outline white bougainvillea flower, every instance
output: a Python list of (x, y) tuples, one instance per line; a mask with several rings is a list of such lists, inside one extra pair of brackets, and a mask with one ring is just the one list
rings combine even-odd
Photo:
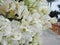
[(24, 0), (19, 2), (19, 0), (0, 0), (0, 45), (41, 45), (42, 41), (42, 37), (41, 37), (43, 33), (43, 30), (47, 30), (47, 29), (51, 28), (51, 23), (56, 23), (57, 22), (56, 18), (53, 18), (49, 17), (49, 14), (51, 10), (50, 11), (50, 6), (49, 8), (46, 0)]

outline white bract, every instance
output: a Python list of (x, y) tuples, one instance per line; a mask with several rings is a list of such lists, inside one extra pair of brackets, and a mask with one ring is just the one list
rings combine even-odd
[[(42, 41), (41, 34), (42, 36), (43, 30), (47, 30), (47, 29), (51, 28), (51, 23), (55, 23), (56, 21), (55, 22), (56, 19), (55, 18), (51, 18), (49, 17), (50, 9), (47, 4), (47, 1), (45, 0), (24, 0), (20, 2), (13, 0), (8, 0), (10, 1), (6, 0), (5, 2), (9, 2), (7, 3), (2, 3), (3, 1), (4, 0), (1, 0), (1, 3), (2, 5), (0, 7), (1, 11), (0, 9), (0, 13), (3, 13), (4, 15), (4, 16), (2, 15), (0, 15), (0, 44), (7, 45), (40, 45)], [(9, 15), (13, 15), (17, 13), (18, 15), (17, 19), (22, 19), (19, 21), (13, 19), (11, 22), (8, 18), (4, 17), (5, 16), (6, 12), (9, 12), (10, 10), (10, 14)], [(6, 15), (8, 16), (8, 14)]]

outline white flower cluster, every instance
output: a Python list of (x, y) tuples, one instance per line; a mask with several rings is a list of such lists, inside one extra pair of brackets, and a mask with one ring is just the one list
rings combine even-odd
[[(24, 0), (20, 2), (12, 0), (7, 1), (9, 0), (6, 1), (6, 2), (2, 4), (2, 8), (1, 6), (0, 8), (4, 10), (5, 11), (0, 10), (0, 13), (6, 14), (4, 13), (9, 11), (13, 14), (17, 13), (19, 16), (18, 15), (17, 19), (21, 19), (22, 18), (21, 22), (19, 21), (14, 20), (10, 21), (10, 20), (1, 15), (0, 16), (0, 45), (40, 45), (42, 41), (42, 40), (41, 36), (43, 32), (41, 31), (44, 30), (49, 29), (51, 27), (51, 23), (53, 19), (50, 18), (48, 14), (50, 13), (50, 9), (47, 4), (47, 1), (45, 0)], [(55, 23), (54, 20), (53, 22)], [(5, 5), (5, 9), (4, 7)]]

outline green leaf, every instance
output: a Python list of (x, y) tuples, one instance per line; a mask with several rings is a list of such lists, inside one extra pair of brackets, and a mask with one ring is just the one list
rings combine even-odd
[(24, 0), (25, 3), (28, 7), (30, 4), (29, 0)]

